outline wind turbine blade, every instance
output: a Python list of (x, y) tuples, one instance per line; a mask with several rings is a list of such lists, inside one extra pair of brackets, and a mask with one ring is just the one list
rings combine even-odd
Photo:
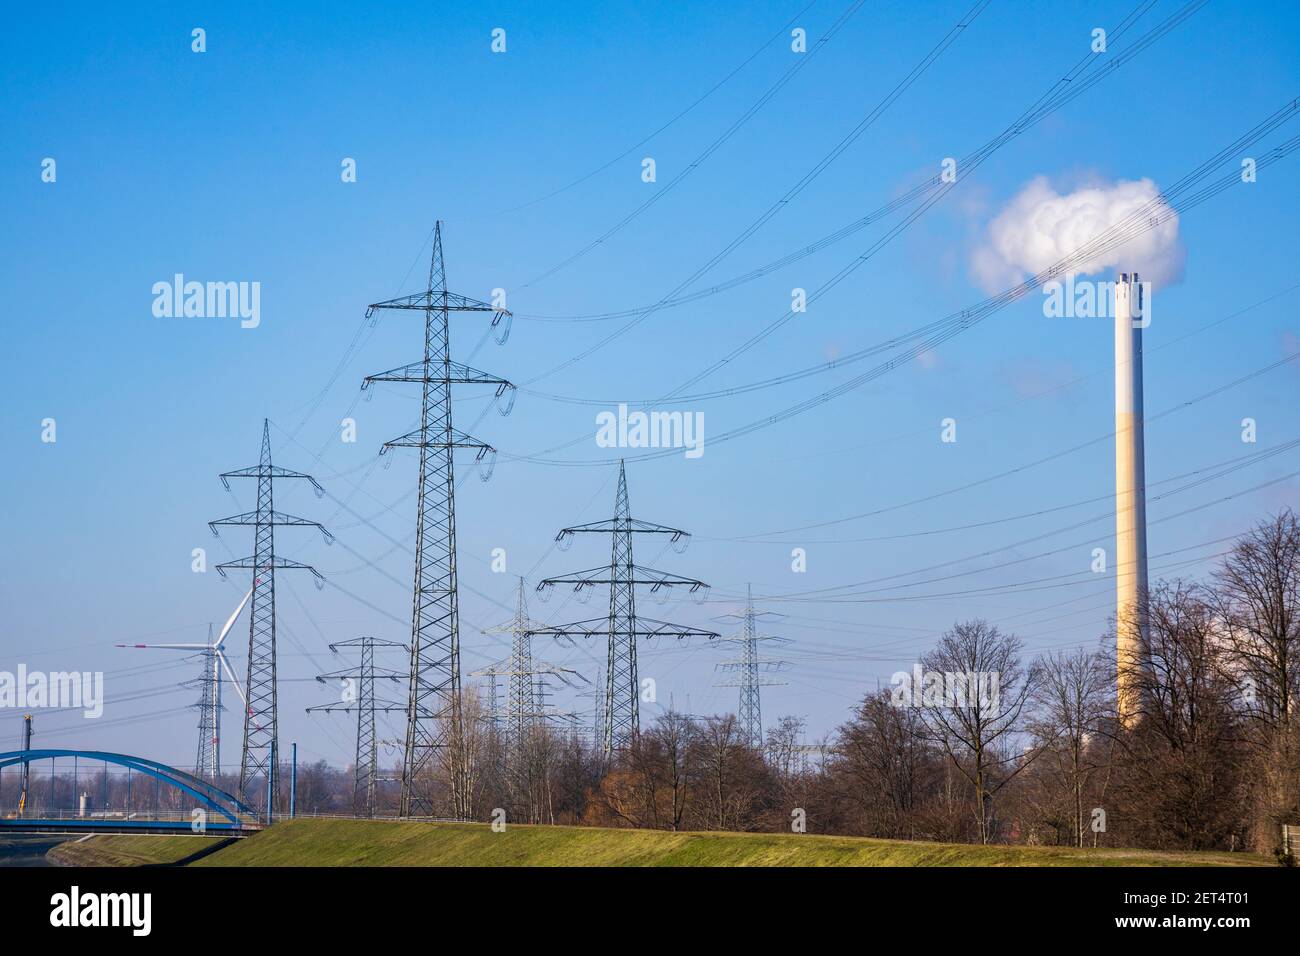
[(224, 625), (217, 640), (213, 646), (216, 649), (220, 649), (227, 635), (241, 612), (251, 597), (254, 589), (250, 588), (249, 592), (245, 595), (243, 599)]
[(243, 690), (228, 663), (224, 654), (218, 648), (216, 655), (229, 680), (234, 686), (245, 706), (245, 712), (248, 708), (248, 700)]
[(180, 649), (195, 650), (206, 649), (209, 645), (201, 644), (186, 643), (168, 644), (148, 644), (139, 643), (135, 644), (116, 644), (115, 647), (126, 648)]

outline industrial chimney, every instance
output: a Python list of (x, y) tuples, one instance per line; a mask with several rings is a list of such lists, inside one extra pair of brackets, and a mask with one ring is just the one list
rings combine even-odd
[(1129, 729), (1136, 725), (1141, 709), (1141, 672), (1143, 667), (1147, 635), (1146, 599), (1148, 582), (1146, 535), (1143, 415), (1142, 328), (1148, 324), (1147, 316), (1150, 303), (1143, 301), (1143, 288), (1137, 275), (1120, 274), (1114, 289), (1115, 355), (1116, 563), (1117, 603), (1117, 689), (1120, 724)]

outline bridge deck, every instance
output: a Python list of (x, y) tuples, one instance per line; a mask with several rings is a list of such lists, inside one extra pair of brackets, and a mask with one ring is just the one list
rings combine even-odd
[[(27, 833), (193, 833), (191, 820), (117, 820), (107, 819), (12, 818), (0, 820), (0, 832)], [(208, 821), (202, 832), (206, 834), (214, 833), (240, 835), (256, 832), (263, 827), (259, 823), (232, 823), (225, 821)]]

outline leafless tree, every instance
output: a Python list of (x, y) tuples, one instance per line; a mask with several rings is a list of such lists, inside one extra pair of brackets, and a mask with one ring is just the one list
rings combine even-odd
[(1109, 713), (1114, 692), (1111, 682), (1112, 674), (1099, 654), (1081, 649), (1071, 653), (1059, 652), (1048, 655), (1042, 662), (1041, 679), (1033, 698), (1036, 713), (1030, 725), (1041, 755), (1037, 774), (1055, 784), (1053, 790), (1066, 797), (1071, 813), (1071, 841), (1079, 847), (1085, 846), (1085, 819), (1089, 816), (1086, 795), (1095, 775), (1104, 768), (1109, 751), (1101, 737), (1103, 722)]
[(1173, 580), (1154, 587), (1147, 599), (1148, 637), (1147, 660), (1139, 678), (1143, 714), (1136, 728), (1119, 736), (1124, 746), (1118, 791), (1129, 838), (1144, 845), (1198, 849), (1236, 844), (1242, 828), (1239, 718), (1233, 703), (1236, 692), (1224, 669), (1225, 647), (1214, 595), (1202, 585)]
[[(1032, 759), (1009, 747), (1010, 737), (1022, 729), (1022, 718), (1039, 678), (1037, 664), (1025, 668), (1021, 661), (1022, 644), (1017, 637), (1002, 634), (997, 628), (979, 619), (957, 624), (942, 636), (936, 648), (922, 657), (922, 666), (927, 675), (952, 675), (952, 681), (945, 681), (941, 703), (923, 701), (919, 713), (928, 735), (948, 757), (954, 767), (971, 784), (978, 841), (988, 844), (993, 836), (992, 815), (994, 797)], [(950, 683), (965, 679), (966, 694), (949, 694)], [(993, 687), (997, 693), (982, 692)]]
[(865, 698), (853, 719), (840, 728), (836, 746), (841, 770), (854, 779), (853, 797), (866, 815), (881, 817), (879, 824), (869, 827), (870, 835), (915, 839), (915, 814), (922, 795), (923, 777), (932, 759), (918, 711), (914, 708), (894, 706), (889, 691), (880, 691)]
[(696, 747), (698, 753), (700, 806), (699, 818), (705, 829), (749, 829), (762, 805), (760, 782), (762, 763), (760, 755), (744, 743), (734, 715), (705, 718), (697, 736)]

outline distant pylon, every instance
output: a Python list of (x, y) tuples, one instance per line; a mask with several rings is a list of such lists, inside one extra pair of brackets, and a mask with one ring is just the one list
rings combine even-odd
[(424, 312), (424, 352), (423, 359), (364, 379), (363, 391), (376, 382), (422, 383), (422, 414), (419, 428), (384, 445), (381, 454), (392, 447), (417, 447), (420, 451), (409, 689), (401, 801), (401, 815), (433, 815), (436, 803), (431, 776), (439, 761), (450, 779), (452, 814), (459, 819), (467, 819), (470, 811), (470, 765), (463, 729), (457, 588), (453, 453), (456, 448), (476, 448), (484, 481), (490, 476), (495, 449), (452, 427), (452, 384), (495, 385), (499, 400), (509, 391), (511, 398), (499, 407), (507, 414), (513, 401), (513, 384), (450, 359), (450, 313), (454, 312), (491, 312), (493, 328), (511, 314), (503, 308), (447, 291), (440, 220), (435, 226), (427, 291), (374, 304), (367, 308), (367, 317), (379, 309), (415, 310)]
[[(327, 543), (334, 541), (332, 535), (317, 522), (274, 511), (273, 492), (275, 479), (302, 479), (310, 482), (319, 497), (325, 493), (312, 476), (272, 465), (268, 423), (265, 419), (259, 465), (224, 473), (220, 477), (228, 491), (230, 478), (257, 478), (257, 505), (254, 511), (208, 523), (215, 537), (220, 526), (252, 526), (254, 530), (254, 555), (216, 566), (223, 578), (228, 569), (246, 569), (253, 572), (250, 611), (250, 628), (243, 743), (240, 777), (240, 795), (248, 802), (266, 798), (268, 815), (273, 813), (278, 786), (274, 756), (278, 751), (275, 598), (275, 570), (296, 569), (311, 571), (319, 587), (324, 580), (313, 567), (274, 554), (274, 526), (312, 527), (320, 530)], [(266, 783), (253, 786), (259, 778)]]
[(761, 750), (764, 740), (760, 692), (761, 686), (776, 686), (785, 683), (767, 676), (766, 672), (783, 669), (788, 662), (762, 658), (760, 652), (760, 642), (788, 644), (789, 640), (758, 634), (757, 621), (759, 617), (771, 619), (785, 616), (769, 612), (755, 612), (751, 586), (747, 586), (746, 610), (740, 615), (725, 615), (718, 619), (739, 618), (743, 625), (741, 634), (725, 638), (740, 645), (740, 658), (720, 662), (719, 668), (739, 672), (735, 678), (717, 683), (716, 686), (739, 686), (738, 718), (747, 743)]
[(614, 518), (562, 529), (555, 540), (562, 544), (578, 533), (598, 533), (611, 535), (611, 560), (608, 566), (543, 580), (538, 586), (539, 593), (557, 584), (573, 584), (575, 593), (599, 585), (609, 585), (610, 594), (608, 617), (541, 629), (533, 633), (555, 636), (607, 637), (607, 659), (601, 748), (606, 757), (639, 733), (640, 688), (637, 664), (636, 638), (668, 636), (717, 638), (717, 633), (637, 616), (635, 601), (636, 586), (648, 586), (654, 595), (676, 586), (687, 586), (692, 594), (707, 592), (708, 584), (633, 564), (633, 534), (669, 535), (669, 541), (682, 552), (690, 538), (688, 532), (631, 518), (624, 463), (620, 460)]
[[(513, 621), (483, 630), (485, 634), (511, 634), (511, 654), (507, 662), (495, 664), (474, 673), (489, 678), (493, 722), (501, 734), (508, 774), (522, 763), (522, 752), (532, 728), (543, 722), (567, 720), (572, 715), (549, 711), (545, 706), (546, 676), (553, 676), (572, 686), (571, 677), (587, 682), (577, 671), (543, 662), (535, 662), (532, 653), (532, 634), (546, 629), (546, 625), (530, 620), (528, 616), (524, 578), (518, 580), (516, 596), (516, 612)], [(498, 678), (506, 677), (506, 700), (504, 709), (499, 705)]]
[(195, 775), (201, 778), (207, 777), (216, 783), (220, 765), (219, 723), (222, 706), (220, 696), (220, 667), (213, 639), (213, 628), (209, 623), (208, 636), (208, 646), (201, 651), (202, 669), (197, 681), (200, 688), (200, 699), (196, 706), (199, 712), (198, 741), (195, 766)]
[(509, 691), (505, 740), (507, 754), (514, 755), (524, 745), (529, 731), (538, 717), (539, 711), (532, 654), (532, 622), (528, 621), (524, 578), (520, 577), (517, 589), (516, 615), (511, 627), (512, 645), (510, 662)]
[(405, 679), (406, 675), (386, 668), (376, 669), (374, 663), (374, 647), (394, 647), (406, 649), (405, 644), (364, 636), (359, 638), (330, 644), (331, 652), (338, 653), (340, 648), (358, 647), (360, 651), (359, 667), (318, 675), (317, 680), (323, 683), (336, 679), (343, 682), (340, 702), (306, 708), (308, 713), (357, 712), (356, 750), (354, 768), (354, 813), (372, 818), (376, 813), (378, 772), (375, 713), (405, 712), (405, 704), (376, 698), (375, 679), (398, 681)]

